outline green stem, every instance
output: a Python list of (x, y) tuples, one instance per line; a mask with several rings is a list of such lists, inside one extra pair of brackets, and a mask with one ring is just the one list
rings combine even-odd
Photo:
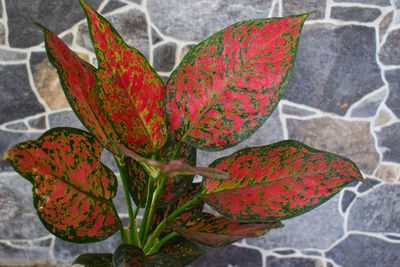
[(178, 235), (178, 233), (176, 232), (172, 232), (163, 238), (157, 243), (152, 247), (151, 247), (149, 251), (143, 251), (147, 254), (145, 255), (151, 255), (159, 251), (160, 248), (169, 240)]
[(140, 227), (139, 234), (139, 238), (141, 241), (143, 245), (144, 243), (145, 234), (144, 236), (145, 231), (145, 228), (147, 224), (148, 216), (150, 209), (152, 199), (153, 191), (153, 180), (151, 177), (148, 182), (147, 196), (146, 197), (145, 209)]
[(149, 231), (152, 226), (154, 213), (156, 208), (157, 208), (158, 201), (161, 195), (162, 190), (163, 190), (166, 183), (167, 177), (160, 177), (158, 178), (162, 180), (161, 181), (157, 187), (153, 195), (153, 196), (150, 209), (148, 216), (148, 218), (145, 226), (144, 239), (143, 241), (145, 242), (148, 236)]
[(121, 159), (114, 155), (113, 156), (117, 166), (120, 173), (121, 180), (123, 187), (128, 210), (129, 220), (129, 227), (128, 225), (129, 236), (128, 243), (131, 244), (135, 244), (136, 246), (140, 246), (140, 244), (139, 243), (135, 243), (135, 240), (131, 237), (134, 237), (135, 233), (132, 232), (136, 232), (137, 236), (137, 230), (135, 226), (135, 220), (133, 212), (132, 205), (128, 189), (126, 178), (124, 174), (123, 167), (124, 163)]
[(138, 236), (137, 227), (137, 219), (136, 219), (139, 209), (139, 207), (137, 206), (133, 215), (133, 219), (132, 228), (129, 233), (130, 235), (130, 240), (134, 242), (132, 243), (135, 244), (139, 247), (141, 247), (141, 243)]
[(162, 221), (154, 231), (149, 238), (144, 247), (144, 251), (150, 249), (153, 245), (155, 241), (160, 235), (167, 225), (167, 222), (172, 220), (181, 213), (187, 208), (195, 204), (201, 200), (201, 196), (199, 195), (187, 202), (183, 205), (179, 207)]
[(121, 226), (120, 230), (120, 234), (122, 242), (122, 243), (127, 244), (125, 243), (129, 243), (128, 237), (126, 232), (123, 226), (122, 228)]

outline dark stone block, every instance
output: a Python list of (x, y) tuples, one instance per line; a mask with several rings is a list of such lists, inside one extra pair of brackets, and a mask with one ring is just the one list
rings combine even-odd
[(234, 1), (234, 4), (229, 1), (204, 1), (192, 0), (180, 1), (178, 5), (175, 0), (149, 0), (147, 3), (147, 8), (152, 21), (162, 34), (173, 37), (179, 40), (192, 41), (201, 41), (220, 30), (232, 24), (242, 20), (259, 18), (263, 18), (267, 17), (271, 6), (272, 0), (256, 1), (250, 0)]
[(397, 122), (384, 127), (382, 127), (380, 131), (376, 133), (378, 140), (378, 144), (382, 152), (384, 161), (389, 161), (396, 162), (400, 163), (400, 139), (398, 138), (398, 134), (400, 131), (400, 122)]
[(386, 101), (386, 105), (396, 114), (396, 116), (400, 118), (400, 78), (399, 80), (400, 74), (400, 69), (396, 69), (398, 70), (393, 70), (385, 71), (385, 78), (387, 81), (389, 85), (389, 95)]
[(5, 43), (6, 38), (5, 33), (5, 28), (3, 23), (1, 21), (0, 24), (0, 45), (4, 45)]
[(37, 118), (35, 118), (28, 120), (28, 124), (31, 128), (38, 129), (46, 129), (46, 118), (45, 116), (41, 116)]
[(10, 50), (4, 49), (0, 49), (0, 60), (3, 61), (7, 61), (22, 60), (26, 59), (26, 53), (22, 52), (18, 52)]
[(168, 43), (161, 45), (154, 49), (154, 64), (153, 64), (156, 71), (167, 72), (172, 71), (173, 67), (174, 67), (175, 63), (176, 52), (177, 46), (175, 43), (169, 42)]
[[(33, 206), (32, 195), (32, 184), (17, 173), (14, 172), (0, 175), (0, 240), (9, 239), (29, 239), (42, 237), (49, 234), (45, 227), (42, 224)], [(0, 251), (0, 259), (3, 258)]]
[(385, 65), (399, 65), (400, 63), (400, 52), (398, 48), (400, 45), (400, 29), (396, 29), (396, 30), (391, 31), (388, 35), (384, 44), (379, 52), (379, 58), (381, 62)]
[(291, 79), (286, 90), (285, 98), (293, 102), (299, 103), (314, 107), (326, 111), (335, 113), (340, 115), (344, 115), (349, 107), (363, 96), (379, 88), (383, 85), (379, 68), (376, 61), (376, 55), (375, 29), (369, 27), (353, 25), (339, 26), (331, 24), (311, 24), (305, 26), (303, 30), (296, 59), (294, 71)]
[(192, 263), (187, 266), (190, 267), (199, 267), (210, 266), (217, 267), (236, 266), (247, 267), (262, 266), (262, 262), (261, 253), (258, 251), (253, 249), (245, 248), (238, 247), (234, 245), (229, 246), (220, 248), (211, 248), (202, 246), (202, 249), (206, 252), (202, 256), (197, 259)]
[(350, 234), (349, 236), (326, 253), (326, 257), (332, 259), (337, 264), (344, 266), (352, 266), (375, 267), (377, 266), (382, 267), (393, 267), (396, 263), (400, 262), (400, 254), (398, 253), (400, 249), (400, 244), (386, 242), (377, 238), (373, 237), (356, 234)]
[(390, 1), (391, 0), (335, 0), (335, 2), (349, 2), (356, 3), (369, 4), (373, 4), (383, 6), (389, 6), (391, 4)]
[(311, 258), (294, 257), (284, 258), (279, 258), (271, 256), (268, 256), (266, 260), (267, 266), (270, 267), (292, 267), (296, 266), (307, 267), (316, 267), (321, 266), (322, 262), (320, 260)]
[(274, 254), (275, 253), (282, 255), (289, 255), (294, 254), (297, 252), (293, 250), (274, 250)]
[(142, 0), (127, 0), (134, 3), (141, 4), (142, 2)]
[(80, 121), (73, 111), (60, 111), (49, 114), (48, 118), (50, 127), (50, 128), (59, 127), (69, 127), (78, 128), (87, 131), (83, 124)]
[[(363, 183), (361, 183), (357, 191), (360, 193), (363, 193), (369, 190), (372, 190), (370, 189), (372, 188), (367, 185)], [(366, 178), (366, 180), (369, 184), (370, 186), (374, 187), (379, 184), (381, 183), (381, 182), (375, 179), (370, 178)]]
[(348, 220), (348, 229), (353, 230), (369, 232), (400, 233), (400, 185), (393, 185), (385, 184), (387, 185), (382, 185), (371, 191), (367, 194), (359, 197), (351, 208)]
[(311, 12), (312, 11), (316, 11), (307, 18), (307, 20), (314, 19), (320, 19), (324, 18), (325, 14), (326, 2), (325, 0), (305, 0), (301, 1), (293, 0), (285, 0), (281, 2), (283, 2), (282, 11), (282, 15), (284, 16), (295, 15), (303, 13)]
[(68, 46), (71, 46), (73, 41), (73, 39), (74, 37), (72, 33), (68, 33), (66, 34), (62, 37), (61, 38), (64, 43)]
[(117, 0), (113, 0), (106, 4), (106, 5), (101, 12), (102, 13), (104, 14), (108, 12), (112, 11), (121, 7), (126, 6), (126, 3), (121, 2)]
[(162, 42), (162, 38), (157, 32), (154, 28), (151, 29), (152, 43), (155, 44), (156, 44), (160, 42), (161, 40)]
[(27, 70), (25, 65), (0, 65), (0, 81), (1, 79), (0, 88), (1, 95), (0, 102), (0, 124), (6, 122), (22, 118), (42, 112), (45, 110), (37, 100), (30, 86)]
[(382, 41), (382, 38), (383, 36), (386, 32), (392, 22), (393, 18), (393, 11), (385, 15), (385, 16), (381, 21), (379, 25), (379, 33), (380, 41)]
[(381, 12), (379, 9), (375, 8), (352, 7), (351, 7), (332, 7), (331, 12), (331, 18), (346, 21), (370, 22), (371, 22), (375, 20), (380, 16)]
[(18, 143), (29, 140), (37, 139), (40, 135), (40, 133), (32, 133), (12, 132), (0, 130), (0, 171), (9, 171), (13, 170), (9, 162), (2, 159), (3, 156), (6, 151), (10, 148)]
[[(28, 5), (25, 0), (5, 0), (8, 15), (9, 37), (9, 42), (11, 47), (25, 48), (36, 45), (43, 42), (43, 35), (38, 27), (29, 22), (31, 19), (39, 22), (45, 26), (50, 27), (52, 31), (58, 34), (67, 29), (77, 22), (85, 17), (84, 13), (78, 1), (64, 1), (42, 0), (30, 0)], [(97, 8), (103, 0), (88, 0), (87, 3), (91, 5), (93, 8)], [(53, 23), (56, 21), (60, 21), (60, 17), (62, 19), (62, 23)]]
[(356, 195), (354, 192), (348, 190), (344, 190), (343, 195), (341, 206), (342, 208), (342, 212), (345, 213), (347, 209), (354, 199), (355, 199)]
[(301, 253), (307, 256), (322, 256), (322, 253), (318, 251), (308, 250), (304, 250), (300, 252), (303, 252)]

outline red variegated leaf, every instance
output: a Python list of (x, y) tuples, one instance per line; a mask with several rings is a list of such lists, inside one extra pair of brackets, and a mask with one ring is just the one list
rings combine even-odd
[(257, 130), (274, 110), (285, 89), (292, 71), (301, 29), (308, 14), (282, 18), (258, 19), (236, 23), (217, 33), (199, 44), (189, 51), (180, 64), (173, 72), (167, 85), (167, 90), (165, 98), (165, 108), (170, 128), (177, 139), (184, 141), (204, 150), (221, 150), (232, 146), (244, 140)]
[(128, 189), (131, 196), (137, 206), (143, 207), (145, 204), (147, 192), (147, 188), (149, 179), (149, 175), (147, 173), (144, 169), (137, 161), (130, 157), (124, 157), (124, 163), (122, 171), (123, 171), (126, 178), (127, 179)]
[(10, 149), (5, 156), (11, 163), (15, 170), (32, 183), (34, 205), (41, 220), (47, 229), (61, 239), (73, 242), (92, 242), (104, 240), (120, 229), (121, 223), (112, 201), (117, 191), (117, 181), (112, 171), (100, 162), (102, 146), (92, 135), (79, 129), (67, 128), (55, 128), (46, 132), (36, 141), (29, 141), (18, 144)]
[(88, 253), (80, 255), (77, 259), (76, 257), (75, 261), (71, 264), (73, 265), (76, 264), (80, 264), (85, 266), (86, 267), (113, 267), (112, 263), (112, 259), (113, 255), (109, 253)]
[(95, 78), (96, 68), (78, 57), (77, 55), (66, 46), (64, 42), (53, 33), (41, 25), (36, 23), (43, 31), (45, 36), (46, 48), (49, 60), (57, 70), (64, 93), (70, 105), (80, 120), (93, 135), (103, 144), (107, 141), (107, 137), (104, 130), (108, 130), (108, 135), (112, 136), (111, 128), (108, 122), (102, 113), (96, 97), (95, 88)]
[(228, 245), (240, 239), (251, 237), (257, 237), (263, 235), (272, 228), (277, 228), (282, 226), (280, 222), (247, 222), (249, 223), (241, 222), (235, 222), (223, 217), (216, 217), (213, 215), (206, 213), (205, 213), (187, 218), (185, 214), (177, 217), (174, 221), (169, 224), (171, 228), (186, 238), (205, 245), (215, 247), (220, 247)]
[(184, 266), (171, 256), (167, 255), (159, 254), (149, 255), (145, 255), (141, 248), (128, 244), (121, 244), (116, 250), (113, 256), (113, 261), (114, 267), (157, 267), (155, 266), (161, 267), (168, 266), (175, 267)]
[(96, 75), (97, 79), (96, 87), (101, 108), (118, 135), (120, 140), (116, 143), (121, 143), (134, 151), (143, 155), (147, 155), (156, 152), (166, 142), (167, 131), (163, 109), (164, 86), (162, 80), (149, 64), (143, 55), (137, 50), (128, 46), (117, 32), (105, 18), (100, 15), (82, 0), (80, 0), (82, 6), (86, 13), (89, 29), (99, 65)]
[(235, 221), (270, 221), (286, 219), (299, 215), (323, 203), (340, 191), (346, 185), (354, 180), (364, 180), (356, 165), (347, 158), (330, 153), (314, 149), (297, 141), (289, 140), (266, 146), (240, 150), (232, 155), (217, 160), (209, 166), (228, 172), (231, 176), (231, 180), (219, 181), (208, 179), (203, 180), (202, 189), (203, 199), (223, 215)]
[(167, 254), (172, 256), (175, 258), (179, 259), (183, 264), (185, 266), (189, 264), (199, 257), (204, 253), (204, 251), (200, 249), (198, 245), (191, 241), (179, 236), (176, 237), (171, 239), (161, 248), (160, 253), (163, 254)]

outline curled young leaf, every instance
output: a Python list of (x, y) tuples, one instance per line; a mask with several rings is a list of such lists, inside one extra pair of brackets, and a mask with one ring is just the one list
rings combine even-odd
[(94, 48), (98, 62), (98, 69), (96, 73), (96, 86), (98, 99), (103, 112), (117, 134), (119, 139), (117, 142), (142, 155), (150, 155), (163, 146), (167, 138), (167, 130), (163, 108), (164, 86), (162, 80), (149, 64), (143, 55), (137, 50), (128, 46), (109, 22), (94, 10), (85, 2), (85, 1), (79, 0), (85, 11)]
[(184, 212), (182, 215), (177, 217), (174, 221), (169, 224), (171, 228), (186, 238), (191, 240), (208, 246), (217, 247), (226, 246), (241, 239), (251, 237), (257, 237), (263, 235), (273, 228), (277, 228), (282, 226), (280, 222), (235, 222), (223, 217), (216, 217), (213, 215), (206, 213), (196, 214), (188, 218)]
[(165, 109), (170, 128), (176, 139), (183, 141), (205, 150), (221, 150), (232, 146), (246, 139), (260, 127), (274, 110), (285, 89), (292, 71), (302, 26), (308, 14), (282, 18), (260, 19), (245, 21), (234, 24), (215, 34), (191, 49), (171, 75), (167, 85), (167, 91), (165, 97)]
[(356, 165), (347, 158), (330, 153), (314, 149), (297, 141), (289, 140), (262, 147), (248, 148), (239, 151), (229, 156), (214, 161), (210, 166), (230, 173), (231, 179), (226, 181), (218, 181), (210, 179), (203, 180), (202, 189), (203, 199), (220, 213), (234, 221), (271, 221), (287, 219), (299, 215), (320, 205), (336, 194), (346, 185), (354, 180), (364, 180)]
[(36, 141), (28, 141), (18, 144), (10, 149), (5, 156), (11, 163), (15, 170), (32, 183), (34, 206), (44, 226), (52, 233), (62, 239), (73, 242), (92, 242), (104, 240), (120, 229), (121, 223), (112, 201), (117, 191), (117, 181), (113, 172), (100, 162), (102, 146), (95, 138), (88, 133), (78, 129), (70, 128), (55, 128), (46, 132)]
[(201, 250), (197, 244), (180, 236), (171, 239), (161, 248), (160, 253), (163, 254), (167, 254), (172, 256), (180, 260), (183, 264), (185, 266), (189, 264), (199, 257), (204, 253), (203, 250)]

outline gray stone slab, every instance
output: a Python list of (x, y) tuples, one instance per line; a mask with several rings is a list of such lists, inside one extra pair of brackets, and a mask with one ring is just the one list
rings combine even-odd
[(39, 219), (33, 206), (32, 193), (32, 184), (16, 173), (1, 174), (0, 177), (0, 239), (29, 239), (42, 237), (49, 234)]
[(339, 119), (335, 119), (328, 117), (304, 120), (288, 119), (287, 122), (288, 135), (290, 139), (295, 139), (315, 148), (334, 153), (347, 157), (356, 163), (360, 170), (368, 174), (372, 174), (378, 165), (380, 157), (374, 145), (375, 140), (370, 131), (370, 123), (365, 121), (350, 121)]
[(201, 41), (218, 31), (238, 21), (259, 18), (264, 18), (268, 16), (272, 1), (270, 0), (257, 1), (247, 0), (240, 0), (226, 1), (220, 0), (216, 1), (212, 0), (201, 1), (193, 0), (180, 1), (172, 0), (149, 0), (147, 3), (147, 8), (152, 21), (163, 34), (182, 40), (189, 41)]
[(384, 35), (392, 22), (393, 18), (393, 11), (385, 15), (385, 16), (382, 20), (379, 25), (379, 32), (380, 40), (382, 40), (383, 35)]
[(391, 4), (390, 1), (391, 0), (335, 0), (335, 2), (339, 2), (337, 3), (344, 2), (358, 3), (365, 4), (373, 4), (383, 6), (389, 6)]
[(162, 42), (162, 37), (158, 34), (154, 28), (151, 29), (152, 43), (155, 44), (156, 44), (160, 42), (161, 40)]
[(27, 69), (25, 65), (0, 65), (0, 91), (1, 95), (0, 102), (0, 124), (6, 122), (22, 118), (42, 112), (44, 112), (44, 108), (42, 106), (37, 100), (30, 86)]
[(375, 179), (369, 178), (367, 176), (366, 180), (370, 186), (367, 185), (363, 183), (360, 183), (360, 185), (357, 190), (359, 193), (363, 193), (372, 189), (378, 185), (382, 183), (381, 182)]
[(384, 44), (380, 50), (379, 53), (379, 58), (382, 63), (386, 65), (399, 65), (400, 63), (400, 49), (397, 48), (400, 47), (400, 29), (396, 29), (396, 30), (391, 31), (388, 35)]
[(308, 17), (307, 20), (320, 19), (324, 18), (325, 14), (326, 2), (326, 0), (305, 0), (301, 1), (295, 0), (285, 0), (281, 2), (283, 2), (282, 9), (282, 15), (285, 16), (293, 15), (311, 12), (312, 11), (316, 11)]
[(341, 208), (343, 213), (345, 213), (350, 204), (351, 204), (356, 197), (356, 194), (353, 192), (349, 190), (344, 190), (341, 204)]
[(372, 117), (376, 115), (378, 110), (379, 106), (386, 96), (386, 91), (381, 91), (381, 92), (368, 97), (362, 100), (351, 112), (351, 116), (354, 117), (366, 118), (367, 117)]
[(37, 139), (40, 135), (40, 133), (32, 133), (12, 132), (0, 130), (0, 171), (11, 171), (13, 170), (9, 162), (2, 159), (3, 156), (6, 151), (10, 148), (18, 143), (23, 142), (29, 140), (33, 140)]
[(28, 128), (24, 122), (16, 122), (18, 123), (13, 123), (6, 125), (7, 130), (8, 129), (15, 130), (24, 130), (24, 131), (28, 130)]
[(339, 7), (335, 6), (331, 8), (331, 18), (346, 21), (368, 22), (371, 22), (375, 20), (380, 16), (381, 12), (379, 9), (375, 8), (352, 7)]
[[(84, 13), (78, 1), (64, 1), (42, 0), (30, 0), (28, 5), (25, 0), (7, 0), (5, 1), (7, 9), (9, 32), (9, 42), (11, 47), (15, 47), (24, 48), (36, 45), (43, 41), (43, 35), (38, 27), (29, 22), (31, 20), (35, 20), (47, 27), (51, 27), (51, 30), (57, 34), (69, 28), (74, 24), (85, 17)], [(96, 9), (103, 0), (89, 0), (86, 2)], [(60, 21), (61, 19), (62, 23), (53, 23), (56, 21)]]
[[(147, 21), (145, 15), (142, 11), (135, 9), (129, 9), (120, 12), (116, 14), (106, 16), (106, 18), (114, 27), (119, 33), (127, 44), (137, 49), (148, 58), (149, 56), (149, 38), (147, 30)], [(86, 21), (78, 26), (77, 39), (77, 44), (93, 52), (93, 47), (90, 38), (88, 29)]]
[(35, 266), (40, 267), (38, 266), (54, 267), (56, 266), (50, 255), (50, 248), (28, 248), (30, 247), (25, 248), (21, 248), (10, 246), (6, 243), (0, 242), (0, 266), (8, 267), (9, 266), (28, 266), (27, 263), (31, 266)]
[(400, 234), (400, 185), (382, 185), (369, 193), (358, 198), (350, 210), (348, 221), (348, 229), (366, 232), (398, 233)]
[(296, 266), (307, 267), (319, 267), (323, 264), (321, 260), (317, 259), (301, 257), (295, 257), (279, 258), (272, 256), (268, 256), (266, 260), (267, 266), (270, 267), (292, 267)]
[(258, 238), (246, 239), (247, 243), (265, 249), (289, 248), (300, 249), (327, 249), (337, 240), (342, 237), (344, 233), (343, 226), (343, 217), (338, 213), (339, 198), (339, 194), (320, 206), (302, 215), (283, 221), (285, 226), (282, 228), (272, 230), (264, 236)]
[(70, 127), (82, 129), (87, 131), (83, 124), (80, 121), (73, 111), (69, 110), (65, 110), (67, 111), (62, 111), (54, 112), (48, 115), (48, 117), (50, 128), (59, 127)]
[(256, 132), (247, 139), (241, 143), (231, 148), (216, 152), (210, 152), (199, 150), (197, 152), (197, 166), (207, 166), (216, 159), (221, 157), (230, 155), (237, 151), (246, 147), (252, 147), (265, 145), (277, 142), (283, 140), (283, 131), (281, 122), (279, 116), (279, 112), (277, 108), (271, 116), (264, 125), (259, 128)]
[(0, 47), (0, 61), (7, 61), (22, 60), (26, 59), (26, 53), (22, 52), (18, 52), (6, 49), (1, 49)]
[(383, 155), (383, 160), (385, 161), (389, 161), (396, 162), (400, 163), (400, 139), (398, 138), (400, 130), (400, 122), (383, 127), (382, 127), (380, 131), (376, 133), (378, 140), (378, 145)]
[(400, 253), (399, 255), (400, 244), (386, 242), (377, 238), (356, 234), (352, 234), (326, 253), (326, 257), (333, 260), (337, 264), (344, 266), (381, 267), (394, 267), (400, 260)]
[(154, 61), (153, 66), (154, 67), (156, 71), (168, 72), (172, 70), (175, 64), (175, 61), (177, 46), (176, 44), (172, 42), (168, 42), (155, 48), (153, 53), (154, 57)]
[(294, 71), (285, 94), (285, 98), (293, 102), (303, 104), (340, 115), (344, 115), (349, 107), (363, 96), (379, 88), (383, 85), (379, 68), (376, 61), (375, 29), (370, 27), (351, 25), (315, 24), (309, 24), (304, 27), (298, 50)]
[(206, 253), (197, 259), (192, 263), (187, 266), (189, 267), (201, 267), (208, 266), (219, 267), (234, 266), (247, 267), (262, 266), (262, 262), (261, 253), (255, 249), (243, 248), (232, 245), (220, 248), (211, 248), (202, 246), (202, 248)]
[(386, 101), (386, 105), (394, 112), (399, 119), (400, 117), (400, 78), (399, 80), (400, 74), (400, 69), (395, 69), (397, 70), (390, 70), (385, 72), (385, 78), (389, 85), (389, 95)]
[(283, 104), (282, 109), (282, 113), (290, 115), (300, 116), (301, 117), (305, 117), (316, 114), (315, 112), (314, 112), (290, 105)]
[(37, 118), (35, 118), (28, 120), (28, 124), (31, 128), (38, 129), (46, 129), (46, 118), (45, 116), (41, 116)]

